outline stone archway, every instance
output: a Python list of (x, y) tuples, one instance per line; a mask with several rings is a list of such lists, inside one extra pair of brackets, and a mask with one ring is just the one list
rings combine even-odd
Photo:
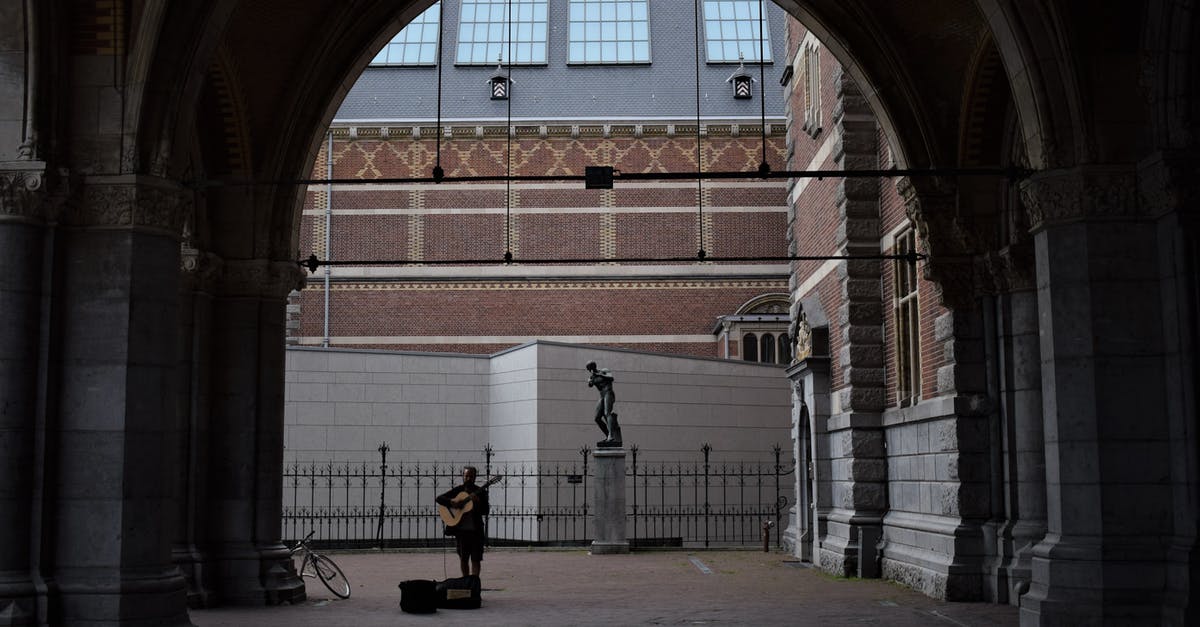
[[(263, 603), (295, 597), (271, 513), (277, 504), (284, 296), (298, 279), (295, 257), (300, 187), (290, 184), (216, 188), (191, 185), (220, 172), (206, 146), (221, 117), (202, 98), (218, 50), (239, 61), (244, 93), (238, 119), (250, 146), (246, 173), (258, 181), (293, 181), (309, 170), (339, 97), (385, 38), (431, 2), (234, 0), (186, 3), (2, 0), (0, 63), (6, 88), (0, 96), (0, 252), (9, 271), (0, 289), (4, 327), (0, 332), (5, 473), (0, 473), (0, 525), (9, 541), (0, 552), (0, 606), (17, 624), (94, 619), (186, 624), (184, 581), (171, 566), (172, 532), (157, 514), (177, 506), (178, 436), (194, 418), (218, 435), (208, 463), (222, 487), (202, 497), (218, 512), (192, 544), (224, 544), (212, 562), (214, 600)], [(1023, 185), (1036, 251), (1048, 473), (1048, 538), (1034, 550), (1031, 593), (1023, 603), (1026, 621), (1099, 620), (1105, 613), (1188, 622), (1194, 615), (1197, 522), (1195, 420), (1196, 286), (1194, 121), (1197, 109), (1193, 3), (1156, 1), (1099, 18), (1070, 3), (1015, 0), (939, 3), (936, 9), (829, 0), (779, 2), (816, 32), (845, 64), (904, 167), (943, 166), (955, 162), (963, 92), (958, 72), (976, 38), (990, 31), (1004, 68), (1030, 165), (1042, 171)], [(953, 245), (956, 189), (944, 183), (913, 180), (909, 212), (924, 225), (944, 294), (969, 309), (973, 285)], [(1145, 441), (1139, 460), (1168, 460), (1165, 473), (1129, 478), (1119, 472), (1129, 440)], [(1118, 577), (1128, 563), (1171, 584), (1166, 593)], [(1116, 394), (1132, 364), (1149, 409)], [(189, 238), (198, 270), (196, 280), (180, 277), (181, 240)], [(1140, 72), (1150, 73), (1154, 107), (1139, 100)], [(974, 337), (971, 323), (954, 320), (949, 340)], [(1124, 417), (1139, 413), (1161, 416), (1128, 432)], [(1126, 513), (1102, 507), (1129, 497), (1145, 499)], [(1143, 24), (1144, 39), (1120, 36)], [(1154, 304), (1148, 311), (1130, 311), (1129, 302)], [(1170, 550), (1146, 549), (1169, 537)], [(1081, 610), (1078, 599), (1104, 600)]]

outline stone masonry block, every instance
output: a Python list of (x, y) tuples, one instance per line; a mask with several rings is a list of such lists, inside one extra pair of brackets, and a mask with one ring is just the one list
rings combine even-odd
[(944, 357), (947, 362), (962, 364), (969, 364), (982, 363), (984, 360), (984, 347), (982, 342), (972, 339), (950, 339), (943, 343), (944, 353)]
[(841, 309), (841, 325), (850, 324), (877, 325), (882, 323), (882, 306), (877, 303), (844, 303)]
[(846, 456), (858, 458), (880, 458), (884, 456), (883, 439), (883, 432), (879, 430), (852, 429), (842, 433), (842, 449)]
[(861, 481), (853, 483), (852, 496), (853, 508), (862, 510), (875, 511), (883, 510), (886, 506), (886, 483), (878, 482), (866, 482)]
[(881, 326), (849, 326), (842, 329), (842, 342), (850, 344), (882, 344), (883, 340), (883, 331)]
[(843, 198), (835, 204), (839, 207), (839, 219), (866, 219), (864, 220), (878, 219), (880, 211), (878, 202), (873, 200), (847, 199)]
[[(872, 238), (878, 239), (878, 233), (880, 233), (880, 221), (868, 219), (849, 219), (838, 222), (838, 228), (834, 234), (834, 241), (838, 241), (839, 244), (848, 241), (868, 241)], [(876, 285), (875, 290), (876, 295), (880, 290), (880, 286)]]
[(848, 385), (874, 387), (883, 385), (885, 381), (885, 369), (881, 367), (868, 367), (852, 366), (843, 368), (843, 382)]
[(856, 278), (873, 278), (877, 280), (880, 275), (880, 262), (873, 260), (847, 260), (840, 263), (838, 269), (838, 277), (844, 279), (849, 277)]
[(843, 184), (847, 200), (856, 201), (860, 200), (867, 201), (876, 201), (879, 197), (879, 185), (877, 179), (856, 178), (852, 179), (846, 179)]
[(946, 452), (958, 450), (958, 434), (955, 422), (948, 420), (939, 422), (931, 426), (930, 441), (930, 450), (934, 452)]
[(879, 295), (879, 279), (862, 278), (860, 279), (849, 279), (842, 282), (842, 287), (843, 297), (849, 300), (860, 301), (868, 301), (872, 299), (878, 299)]
[(934, 340), (941, 342), (953, 337), (955, 329), (954, 324), (954, 312), (948, 312), (936, 318), (934, 326)]
[(839, 391), (839, 398), (843, 411), (876, 412), (881, 411), (886, 406), (887, 394), (883, 388), (873, 388), (857, 387), (855, 388), (845, 388)]
[(839, 353), (839, 359), (841, 359), (843, 364), (855, 366), (878, 367), (882, 367), (884, 362), (884, 348), (880, 345), (849, 345), (843, 346)]
[(856, 459), (851, 462), (851, 475), (853, 479), (857, 481), (876, 482), (887, 482), (887, 465), (885, 459)]

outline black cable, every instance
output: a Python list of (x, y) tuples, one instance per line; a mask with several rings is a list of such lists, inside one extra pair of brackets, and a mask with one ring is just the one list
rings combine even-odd
[[(694, 0), (694, 34), (695, 68), (696, 114), (696, 153), (697, 171), (699, 175), (703, 173), (701, 146), (701, 109), (700, 86), (700, 0)], [(703, 201), (702, 178), (697, 176), (698, 229), (699, 235), (699, 249), (697, 253), (697, 258), (702, 259), (706, 258), (703, 218)]]
[(759, 167), (759, 172), (764, 174), (770, 171), (767, 156), (767, 135), (765, 117), (766, 86), (765, 79), (765, 49), (766, 23), (763, 0), (759, 0), (759, 45), (760, 95), (761, 115), (760, 120), (761, 134), (762, 160)]
[[(1030, 177), (1036, 170), (1014, 166), (1008, 167), (874, 169), (856, 170), (790, 170), (765, 173), (737, 171), (680, 172), (628, 172), (614, 171), (614, 180), (636, 181), (657, 180), (683, 180), (703, 177), (709, 179), (795, 178), (864, 178), (897, 177), (1002, 177), (1015, 181)], [(183, 181), (185, 187), (196, 189), (220, 187), (303, 185), (367, 185), (432, 183), (440, 181), (426, 177), (393, 177), (389, 178), (361, 179), (304, 178), (298, 179), (254, 180), (236, 179), (214, 180), (210, 179)], [(466, 183), (503, 181), (510, 178), (515, 181), (545, 182), (552, 181), (586, 181), (586, 175), (521, 175), (515, 176), (480, 175), (445, 177), (442, 181)]]
[[(518, 259), (506, 258), (502, 261), (494, 259), (418, 260), (320, 260), (314, 254), (305, 260), (297, 261), (298, 265), (312, 271), (321, 266), (436, 265), (491, 265), (499, 263), (507, 264), (514, 263), (530, 265), (598, 264), (629, 263), (694, 263), (698, 260), (693, 257), (647, 257), (625, 258)], [(910, 252), (905, 254), (851, 255), (810, 255), (731, 257), (710, 257), (703, 260), (707, 262), (744, 262), (852, 260), (897, 260), (912, 263), (929, 258), (925, 253)]]
[(440, 146), (442, 135), (442, 125), (441, 121), (442, 111), (442, 71), (444, 30), (442, 9), (439, 3), (439, 27), (437, 57), (436, 61), (437, 65), (437, 125), (436, 148), (435, 165), (432, 171), (432, 176), (435, 182), (440, 182), (444, 177), (444, 171), (440, 163)]
[(511, 148), (514, 131), (511, 121), (512, 101), (513, 97), (511, 76), (513, 63), (512, 52), (512, 14), (511, 10), (512, 2), (507, 0), (506, 14), (508, 38), (507, 44), (508, 64), (506, 78), (506, 98), (507, 110), (506, 133), (507, 140), (506, 145), (506, 165), (505, 188), (506, 192), (505, 235), (505, 252), (504, 257), (506, 262), (512, 259), (511, 244), (511, 191), (512, 173)]

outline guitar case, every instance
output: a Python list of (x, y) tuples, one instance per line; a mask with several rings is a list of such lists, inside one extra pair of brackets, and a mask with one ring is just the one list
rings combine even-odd
[(479, 577), (468, 576), (464, 577), (447, 579), (436, 584), (436, 595), (438, 599), (437, 607), (447, 609), (478, 609), (481, 605), (481, 582)]
[(432, 580), (417, 580), (405, 580), (399, 584), (401, 595), (400, 607), (404, 612), (421, 614), (436, 612), (440, 599), (444, 596), (438, 590), (439, 583)]

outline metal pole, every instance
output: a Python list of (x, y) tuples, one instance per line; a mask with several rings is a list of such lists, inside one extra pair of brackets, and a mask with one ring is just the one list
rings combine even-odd
[[(331, 248), (331, 224), (333, 189), (333, 140), (331, 129), (327, 134), (327, 183), (326, 187), (327, 195), (325, 213), (325, 257), (333, 259)], [(330, 341), (330, 312), (331, 266), (325, 266), (323, 296), (324, 300), (323, 321), (323, 334), (322, 347), (329, 347)]]
[(709, 472), (710, 466), (709, 459), (709, 455), (712, 449), (710, 444), (706, 443), (702, 446), (702, 450), (704, 457), (704, 484), (705, 488), (704, 495), (704, 515), (705, 537), (705, 548), (709, 547), (709, 520), (710, 514), (709, 491)]
[(637, 460), (638, 446), (635, 444), (630, 446), (632, 458), (632, 476), (633, 492), (632, 507), (633, 529), (633, 547), (636, 548), (638, 536), (638, 527), (637, 523), (638, 519), (637, 486)]
[(387, 467), (386, 458), (387, 453), (390, 449), (385, 441), (377, 449), (381, 455), (380, 494), (377, 534), (377, 543), (379, 543), (379, 548), (382, 549), (383, 533), (385, 510), (385, 500), (386, 478)]

